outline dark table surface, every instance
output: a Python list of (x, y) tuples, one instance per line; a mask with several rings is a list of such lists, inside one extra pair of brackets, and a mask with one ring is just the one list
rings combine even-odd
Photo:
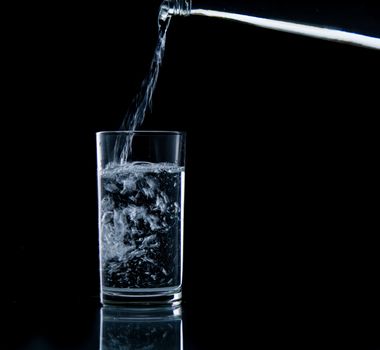
[(211, 291), (206, 295), (204, 300), (184, 301), (182, 306), (173, 309), (167, 308), (155, 308), (139, 310), (127, 308), (102, 308), (94, 298), (69, 301), (65, 299), (24, 303), (17, 302), (3, 304), (3, 334), (1, 338), (2, 349), (33, 350), (88, 349), (104, 349), (199, 350), (214, 348), (256, 348), (290, 347), (303, 348), (327, 348), (342, 349), (352, 346), (357, 349), (380, 350), (379, 317), (379, 309), (364, 302), (358, 303), (351, 300), (344, 302), (330, 299), (317, 300), (318, 295), (313, 295), (313, 299), (306, 300), (290, 298), (281, 302), (250, 293), (232, 294), (224, 300), (213, 299)]

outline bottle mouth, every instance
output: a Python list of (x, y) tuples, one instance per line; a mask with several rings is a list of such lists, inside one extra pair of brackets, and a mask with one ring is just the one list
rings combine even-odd
[(170, 17), (174, 15), (177, 16), (189, 16), (191, 12), (191, 9), (192, 5), (191, 0), (164, 0), (161, 5), (160, 10), (159, 19), (162, 21), (166, 21), (168, 17)]

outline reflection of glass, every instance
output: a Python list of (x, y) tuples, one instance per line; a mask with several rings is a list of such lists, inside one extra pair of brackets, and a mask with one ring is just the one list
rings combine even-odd
[(140, 308), (133, 308), (111, 307), (108, 306), (101, 309), (100, 350), (183, 350), (182, 315), (181, 307)]

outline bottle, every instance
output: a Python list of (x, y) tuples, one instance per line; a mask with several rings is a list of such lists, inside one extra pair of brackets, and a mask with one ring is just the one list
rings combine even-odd
[(161, 19), (175, 15), (185, 16), (198, 15), (221, 18), (243, 22), (265, 28), (330, 40), (372, 48), (380, 50), (380, 14), (379, 5), (373, 4), (369, 1), (356, 1), (344, 2), (332, 0), (327, 2), (305, 2), (284, 1), (280, 2), (272, 0), (232, 0), (228, 1), (218, 0), (164, 0), (160, 15)]

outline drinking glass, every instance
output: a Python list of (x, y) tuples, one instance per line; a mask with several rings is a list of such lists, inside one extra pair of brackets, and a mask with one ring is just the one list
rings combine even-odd
[(185, 134), (181, 132), (165, 131), (115, 131), (115, 132), (97, 132), (99, 240), (101, 296), (102, 304), (154, 304), (179, 303), (181, 298), (183, 261), (184, 189), (185, 165)]

